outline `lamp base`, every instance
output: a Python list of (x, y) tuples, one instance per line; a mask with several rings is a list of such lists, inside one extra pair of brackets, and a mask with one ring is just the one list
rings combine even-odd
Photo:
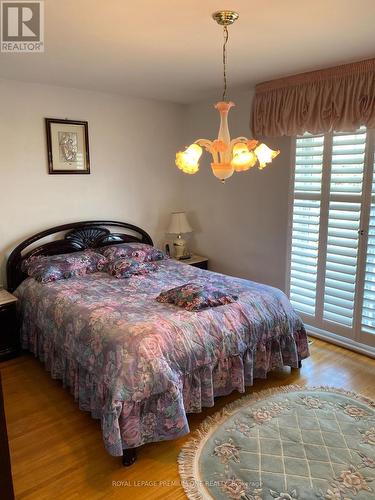
[(174, 251), (174, 257), (179, 260), (186, 259), (190, 258), (190, 253), (188, 249), (186, 241), (179, 234), (178, 238), (173, 241)]

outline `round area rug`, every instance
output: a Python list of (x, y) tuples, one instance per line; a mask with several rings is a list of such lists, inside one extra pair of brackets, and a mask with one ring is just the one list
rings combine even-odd
[(185, 491), (189, 499), (300, 500), (316, 499), (337, 500), (375, 500), (375, 402), (357, 394), (330, 387), (311, 388), (296, 386), (287, 386), (260, 392), (247, 396), (227, 406), (221, 411), (205, 420), (195, 435), (182, 449), (179, 456), (179, 471)]

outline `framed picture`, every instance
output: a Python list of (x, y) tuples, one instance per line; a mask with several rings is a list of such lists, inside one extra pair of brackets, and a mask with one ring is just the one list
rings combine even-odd
[(49, 174), (90, 174), (90, 169), (89, 150), (88, 125), (88, 121), (77, 121), (60, 119), (46, 118), (45, 121), (46, 125), (47, 145)]

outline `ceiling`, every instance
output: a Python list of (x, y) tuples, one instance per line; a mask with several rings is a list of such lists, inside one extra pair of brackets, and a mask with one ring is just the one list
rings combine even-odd
[(45, 0), (45, 52), (41, 54), (0, 54), (0, 77), (5, 78), (97, 90), (184, 103), (209, 97), (219, 98), (222, 84), (221, 52), (222, 30), (211, 18), (211, 13), (222, 8), (237, 10), (241, 17), (231, 28), (228, 52), (229, 86), (237, 88), (249, 88), (260, 82), (290, 74), (322, 68), (375, 56), (375, 0), (129, 0)]

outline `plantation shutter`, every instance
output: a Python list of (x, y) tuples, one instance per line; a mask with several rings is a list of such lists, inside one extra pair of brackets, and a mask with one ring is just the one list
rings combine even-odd
[(354, 314), (354, 302), (356, 283), (360, 221), (361, 214), (362, 194), (366, 140), (366, 129), (361, 129), (355, 133), (334, 133), (332, 140), (331, 167), (328, 213), (328, 230), (326, 260), (326, 268), (324, 294), (323, 319), (351, 328), (353, 324)]
[[(375, 334), (375, 177), (374, 174), (371, 189), (371, 197), (369, 215), (368, 235), (365, 270), (364, 286), (362, 312), (362, 330), (371, 334)], [(375, 171), (375, 163), (373, 163), (373, 171)]]
[(292, 230), (290, 286), (290, 299), (296, 309), (310, 315), (315, 315), (316, 297), (319, 232), (320, 201), (321, 193), (323, 158), (324, 136), (313, 136), (307, 135), (296, 140), (296, 149)]
[(289, 291), (291, 302), (307, 324), (320, 330), (351, 338), (360, 338), (363, 332), (374, 334), (370, 343), (375, 345), (375, 195), (374, 132), (362, 127), (354, 132), (335, 132), (331, 134), (317, 135), (306, 134), (296, 139), (291, 220)]

